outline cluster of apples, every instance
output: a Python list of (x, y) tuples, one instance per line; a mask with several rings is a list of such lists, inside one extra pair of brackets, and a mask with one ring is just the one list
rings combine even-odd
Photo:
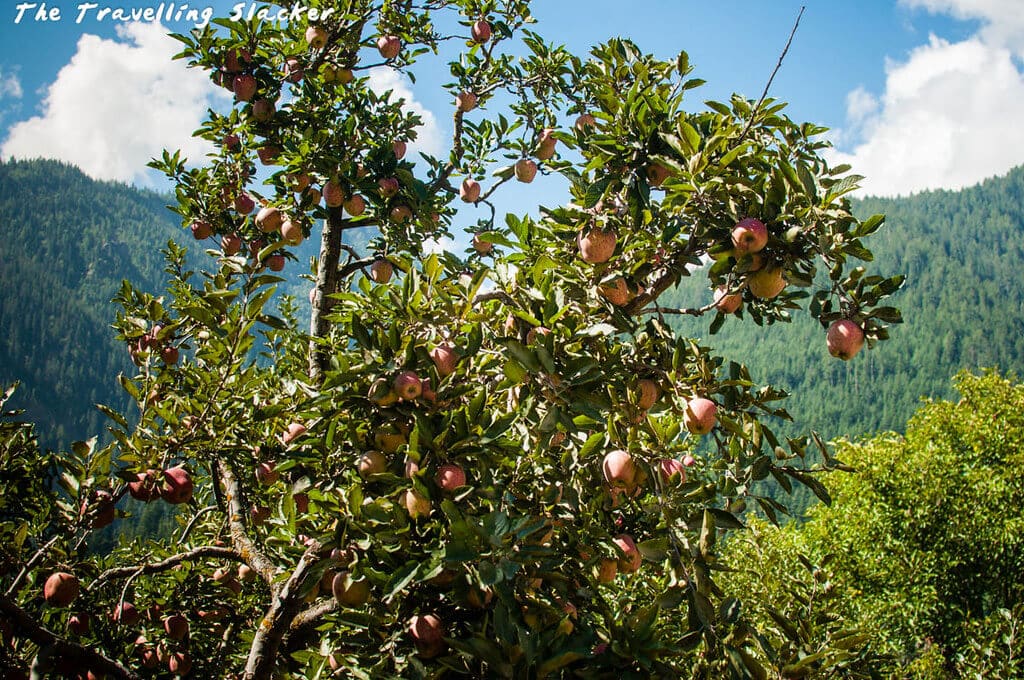
[[(752, 217), (745, 217), (736, 224), (731, 233), (732, 255), (738, 258), (750, 255), (752, 260), (745, 286), (755, 298), (771, 299), (779, 295), (787, 285), (781, 265), (767, 265), (760, 253), (768, 244), (769, 232), (766, 225), (759, 219)], [(839, 319), (832, 323), (827, 332), (826, 341), (828, 350), (832, 356), (848, 361), (859, 352), (865, 341), (864, 330), (853, 319)], [(742, 291), (730, 292), (728, 286), (722, 285), (714, 290), (714, 306), (723, 313), (730, 314), (739, 310), (743, 303)]]
[(156, 324), (129, 346), (129, 352), (133, 362), (137, 365), (142, 365), (146, 352), (152, 351), (157, 353), (166, 366), (172, 366), (178, 363), (180, 356), (180, 350), (173, 342), (174, 338), (164, 331), (164, 324)]
[(194, 483), (188, 470), (181, 465), (168, 468), (160, 471), (152, 469), (137, 473), (134, 480), (128, 483), (128, 492), (135, 499), (146, 503), (159, 499), (174, 505), (186, 503), (192, 499), (194, 488)]

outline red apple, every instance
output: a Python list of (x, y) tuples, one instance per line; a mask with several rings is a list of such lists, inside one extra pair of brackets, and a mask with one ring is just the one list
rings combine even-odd
[(250, 101), (255, 95), (257, 88), (257, 81), (252, 75), (244, 74), (235, 77), (232, 83), (232, 88), (236, 98), (239, 101)]
[(192, 662), (189, 653), (182, 650), (171, 654), (167, 661), (170, 672), (176, 675), (183, 676), (188, 675), (192, 667)]
[(467, 481), (466, 475), (464, 471), (460, 466), (452, 464), (446, 464), (439, 467), (435, 477), (435, 481), (438, 487), (446, 492), (451, 493), (457, 489), (466, 485)]
[(556, 149), (557, 141), (553, 136), (554, 130), (549, 128), (541, 131), (538, 140), (537, 146), (535, 147), (534, 154), (539, 160), (549, 160), (555, 155)]
[(272, 485), (278, 481), (280, 475), (276, 468), (276, 464), (274, 461), (260, 462), (256, 467), (255, 474), (257, 481), (264, 486), (268, 486)]
[(282, 442), (287, 445), (299, 438), (302, 435), (306, 433), (307, 429), (303, 424), (296, 422), (291, 422), (282, 435)]
[(682, 461), (683, 465), (687, 467), (693, 467), (696, 463), (696, 459), (692, 455), (688, 454), (683, 457)]
[(256, 573), (248, 564), (239, 564), (239, 566), (237, 570), (238, 580), (242, 582), (250, 582), (255, 579)]
[(622, 450), (615, 450), (608, 453), (604, 458), (602, 465), (603, 474), (608, 484), (614, 488), (629, 488), (634, 485), (637, 473), (634, 461), (629, 453)]
[(129, 627), (135, 626), (141, 619), (141, 614), (132, 602), (120, 602), (114, 609), (111, 615), (111, 621), (119, 625), (123, 625)]
[(617, 560), (606, 558), (600, 560), (598, 567), (597, 576), (598, 583), (606, 584), (614, 581), (618, 571)]
[(580, 257), (586, 262), (592, 264), (603, 263), (609, 260), (614, 253), (617, 240), (616, 232), (609, 230), (605, 230), (594, 226), (585, 233), (581, 231), (578, 235), (577, 241)]
[(755, 218), (747, 217), (738, 222), (733, 229), (731, 235), (735, 256), (741, 256), (758, 252), (764, 248), (767, 244), (769, 236), (768, 231), (764, 223)]
[(189, 631), (189, 624), (186, 618), (180, 614), (174, 614), (163, 619), (163, 627), (169, 638), (176, 640), (181, 640), (185, 638)]
[(193, 482), (187, 470), (184, 467), (176, 466), (163, 471), (163, 486), (161, 490), (161, 497), (167, 502), (171, 504), (180, 504), (188, 502), (193, 497), (194, 486)]
[(657, 382), (648, 378), (638, 380), (637, 385), (638, 396), (637, 407), (643, 411), (647, 411), (656, 403), (660, 396), (661, 390)]
[(298, 245), (302, 243), (303, 239), (303, 232), (300, 224), (287, 218), (281, 225), (280, 230), (282, 238), (291, 245)]
[[(94, 514), (91, 524), (91, 528), (98, 529), (108, 526), (113, 522), (116, 516), (116, 510), (112, 495), (108, 491), (100, 489), (96, 491), (91, 504), (95, 506)], [(82, 510), (87, 510), (90, 503), (86, 502)]]
[(826, 338), (828, 351), (832, 356), (845, 360), (849, 360), (859, 352), (865, 341), (864, 333), (860, 326), (848, 319), (840, 319), (831, 324), (827, 332)]
[(285, 72), (287, 81), (291, 83), (300, 83), (304, 76), (304, 68), (301, 61), (295, 57), (289, 57), (285, 63)]
[(402, 371), (394, 380), (393, 385), (393, 389), (400, 399), (410, 400), (415, 399), (421, 395), (422, 391), (422, 382), (418, 375), (412, 371)]
[(655, 162), (648, 165), (646, 170), (646, 174), (650, 185), (654, 187), (660, 187), (670, 175), (672, 171), (660, 164)]
[(492, 27), (486, 20), (480, 19), (475, 22), (471, 28), (471, 33), (473, 41), (479, 44), (488, 42), (492, 36)]
[(77, 578), (72, 574), (65, 572), (57, 572), (48, 577), (44, 585), (44, 597), (47, 604), (57, 607), (65, 607), (75, 600), (79, 592), (79, 583)]
[(337, 573), (332, 580), (331, 585), (332, 594), (340, 605), (354, 608), (363, 607), (370, 599), (370, 586), (368, 581), (364, 578), (355, 579), (350, 572), (343, 571)]
[(403, 490), (400, 500), (401, 505), (405, 508), (412, 519), (416, 519), (422, 516), (428, 516), (431, 511), (431, 503), (430, 499), (424, 496), (419, 492), (414, 489)]
[(221, 239), (221, 245), (224, 255), (229, 256), (233, 256), (240, 252), (242, 245), (242, 240), (238, 234), (225, 234)]
[(407, 150), (407, 142), (398, 140), (393, 143), (393, 152), (397, 160), (403, 159), (406, 154)]
[(250, 509), (250, 519), (253, 525), (261, 525), (269, 519), (271, 515), (271, 511), (269, 507), (261, 505), (253, 505)]
[(223, 138), (222, 143), (225, 148), (232, 152), (235, 152), (241, 149), (241, 141), (237, 134), (228, 134)]
[(408, 205), (400, 204), (393, 207), (390, 212), (389, 215), (391, 221), (397, 224), (403, 224), (409, 221), (412, 217), (412, 212)]
[(703, 397), (698, 397), (688, 401), (686, 407), (684, 415), (684, 423), (689, 432), (702, 435), (707, 434), (717, 425), (717, 407), (715, 402)]
[(160, 349), (160, 356), (164, 363), (169, 366), (174, 365), (178, 362), (180, 355), (178, 348), (172, 345), (168, 345)]
[(659, 462), (659, 469), (664, 482), (669, 483), (674, 475), (678, 475), (678, 483), (685, 482), (686, 478), (685, 466), (679, 460), (673, 459), (661, 459)]
[(618, 559), (617, 566), (618, 570), (624, 573), (631, 573), (635, 572), (640, 568), (642, 561), (642, 556), (633, 539), (629, 534), (621, 534), (613, 539), (613, 542), (623, 554)]
[(256, 220), (256, 225), (264, 232), (269, 233), (279, 231), (284, 219), (283, 213), (276, 207), (268, 206), (263, 208), (257, 213)]
[(254, 119), (259, 122), (268, 122), (272, 120), (276, 112), (276, 107), (274, 102), (268, 99), (259, 99), (252, 104), (252, 114)]
[(715, 289), (714, 294), (714, 304), (717, 309), (722, 312), (728, 314), (736, 312), (742, 305), (742, 293), (729, 293), (729, 287), (723, 284)]
[(492, 242), (486, 241), (481, 238), (481, 234), (474, 234), (472, 241), (472, 246), (476, 252), (482, 255), (493, 253), (494, 244)]
[(408, 629), (411, 636), (417, 643), (431, 644), (443, 641), (444, 633), (444, 628), (440, 619), (434, 614), (429, 614), (422, 616), (414, 616), (409, 620)]
[(354, 217), (361, 216), (365, 211), (366, 207), (365, 200), (359, 194), (355, 194), (345, 201), (343, 205), (345, 212)]
[(474, 179), (470, 178), (466, 178), (462, 183), (460, 189), (460, 198), (465, 202), (470, 203), (474, 203), (478, 201), (480, 196), (481, 190), (480, 184)]
[(383, 178), (377, 181), (379, 194), (384, 198), (389, 198), (397, 194), (400, 189), (400, 182), (395, 178), (392, 177), (388, 178)]
[(279, 254), (270, 255), (266, 260), (266, 265), (271, 271), (278, 272), (282, 271), (285, 266), (285, 259), (283, 255)]
[(248, 193), (243, 192), (235, 198), (233, 204), (236, 211), (242, 215), (246, 215), (252, 212), (255, 208), (255, 202)]
[(771, 299), (779, 295), (787, 285), (783, 272), (782, 267), (771, 267), (762, 269), (749, 276), (747, 283), (749, 289), (754, 296), (763, 299)]
[(257, 154), (260, 160), (262, 165), (270, 165), (274, 163), (281, 151), (280, 148), (274, 145), (264, 145), (257, 150)]
[(378, 37), (377, 43), (377, 47), (380, 54), (384, 59), (389, 60), (394, 59), (400, 53), (401, 47), (401, 40), (396, 36), (390, 35)]
[(537, 173), (537, 165), (534, 161), (524, 158), (516, 161), (514, 168), (514, 173), (517, 180), (523, 183), (531, 183), (534, 179)]
[(387, 458), (380, 452), (375, 450), (371, 450), (365, 452), (361, 455), (357, 465), (359, 475), (364, 479), (374, 474), (380, 474), (386, 472), (387, 468)]
[(212, 235), (213, 231), (212, 226), (207, 222), (203, 220), (195, 220), (191, 225), (190, 229), (193, 236), (196, 240), (204, 240)]
[(371, 264), (369, 269), (370, 277), (373, 281), (379, 284), (385, 284), (389, 282), (393, 274), (393, 265), (386, 259), (382, 258), (378, 258)]
[(630, 289), (629, 285), (623, 277), (619, 276), (611, 281), (601, 284), (598, 289), (599, 293), (615, 306), (624, 306), (633, 300), (636, 296), (634, 292)]
[(583, 130), (586, 128), (596, 126), (596, 119), (591, 113), (582, 113), (576, 120), (574, 126), (578, 130)]
[(328, 38), (328, 33), (324, 28), (317, 26), (308, 26), (305, 32), (305, 39), (312, 49), (317, 50), (322, 48), (326, 45)]
[(88, 634), (90, 628), (91, 618), (89, 614), (85, 612), (76, 612), (69, 617), (68, 622), (68, 629), (73, 633), (80, 636)]
[(337, 182), (329, 181), (324, 184), (322, 193), (327, 207), (336, 208), (342, 206), (346, 199), (345, 192)]
[(456, 106), (458, 110), (467, 113), (476, 108), (478, 101), (477, 95), (472, 92), (465, 91), (456, 96)]
[(439, 376), (446, 377), (455, 371), (458, 360), (458, 356), (453, 345), (447, 342), (443, 342), (430, 350), (429, 354), (435, 365)]

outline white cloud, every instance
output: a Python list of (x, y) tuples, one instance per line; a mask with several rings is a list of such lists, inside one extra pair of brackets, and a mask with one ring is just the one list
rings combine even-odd
[(456, 245), (454, 240), (446, 236), (442, 236), (438, 238), (427, 239), (424, 243), (424, 252), (427, 254), (441, 253), (454, 251)]
[(901, 0), (902, 5), (912, 8), (921, 8), (933, 13), (946, 13), (963, 20), (980, 20), (983, 24), (979, 35), (986, 43), (1009, 48), (1024, 55), (1024, 8), (1019, 0)]
[(213, 147), (203, 140), (192, 137), (192, 132), (204, 120), (211, 96), (226, 99), (228, 95), (214, 87), (202, 71), (185, 68), (184, 62), (171, 60), (181, 45), (167, 36), (167, 29), (155, 23), (132, 23), (117, 27), (119, 40), (105, 40), (87, 33), (80, 38), (75, 54), (48, 89), (42, 102), (42, 114), (13, 125), (0, 150), (3, 157), (56, 158), (75, 164), (94, 178), (151, 184), (146, 163), (165, 149), (182, 149), (183, 155), (196, 162)]
[(16, 74), (6, 74), (0, 68), (0, 100), (8, 98), (19, 99), (23, 96), (23, 90), (19, 79)]
[[(834, 136), (841, 148), (828, 154), (832, 163), (850, 163), (857, 174), (865, 175), (862, 193), (878, 195), (901, 195), (934, 188), (960, 188), (1004, 172), (1024, 162), (1024, 126), (1020, 126), (1020, 111), (1024, 109), (1024, 79), (1010, 48), (988, 39), (984, 32), (954, 44), (933, 35), (927, 44), (914, 49), (905, 62), (887, 62), (885, 92), (877, 98), (860, 88), (847, 96), (848, 127)], [(909, 0), (915, 4), (941, 6), (984, 4), (982, 0)], [(990, 0), (992, 6), (1011, 4)]]
[(442, 137), (436, 116), (421, 103), (417, 101), (407, 79), (391, 68), (380, 66), (371, 69), (369, 73), (369, 85), (374, 92), (381, 94), (387, 91), (392, 91), (392, 99), (404, 100), (403, 109), (419, 116), (422, 122), (421, 126), (417, 129), (417, 139), (409, 144), (409, 157), (414, 158), (416, 153), (420, 152), (436, 157), (440, 155), (442, 150)]

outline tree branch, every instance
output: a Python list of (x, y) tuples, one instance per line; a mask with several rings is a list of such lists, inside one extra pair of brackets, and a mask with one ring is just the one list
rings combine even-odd
[(42, 648), (50, 648), (51, 654), (57, 658), (78, 663), (85, 669), (127, 680), (141, 680), (141, 676), (136, 674), (116, 661), (98, 652), (67, 640), (58, 636), (35, 621), (29, 614), (6, 595), (0, 595), (0, 611), (5, 619), (11, 623), (15, 630)]
[(340, 208), (329, 208), (328, 219), (324, 222), (314, 296), (310, 323), (309, 368), (310, 377), (313, 384), (320, 385), (329, 363), (329, 354), (326, 347), (315, 341), (326, 336), (329, 330), (327, 316), (333, 303), (328, 296), (336, 292), (339, 278), (338, 266), (341, 255), (342, 235), (346, 221)]
[(217, 546), (201, 546), (154, 563), (108, 569), (101, 574), (89, 587), (89, 591), (97, 588), (106, 581), (123, 578), (137, 574), (151, 574), (166, 571), (184, 562), (208, 557), (212, 557), (242, 561), (242, 555), (233, 548)]
[(229, 507), (228, 517), (230, 534), (233, 544), (240, 558), (250, 566), (273, 588), (273, 583), (277, 570), (276, 566), (268, 559), (247, 534), (244, 519), (246, 513), (241, 501), (241, 490), (238, 480), (230, 466), (222, 459), (217, 459), (217, 465), (224, 488)]

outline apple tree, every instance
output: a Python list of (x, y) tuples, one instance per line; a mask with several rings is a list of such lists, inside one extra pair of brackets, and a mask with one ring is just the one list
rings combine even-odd
[[(169, 151), (152, 164), (173, 180), (181, 223), (210, 255), (208, 271), (189, 271), (180, 245), (167, 245), (169, 289), (163, 296), (124, 284), (116, 326), (139, 370), (120, 381), (139, 408), (127, 415), (109, 409), (111, 443), (86, 442), (52, 459), (53, 491), (42, 495), (47, 512), (4, 521), (5, 538), (15, 536), (2, 580), (8, 657), (27, 672), (73, 661), (74, 672), (109, 676), (354, 677), (758, 677), (789, 662), (753, 631), (741, 604), (716, 586), (720, 540), (753, 508), (775, 521), (786, 506), (758, 483), (802, 484), (827, 497), (817, 474), (837, 465), (824, 445), (775, 437), (770, 418), (786, 417), (781, 390), (758, 383), (745, 367), (672, 330), (672, 314), (715, 315), (715, 324), (782, 322), (806, 300), (832, 353), (848, 360), (864, 345), (884, 340), (899, 312), (881, 305), (903, 279), (868, 275), (855, 261), (872, 259), (862, 240), (882, 225), (881, 216), (857, 220), (845, 198), (859, 178), (822, 160), (822, 127), (792, 122), (774, 99), (702, 102), (686, 53), (664, 62), (619, 38), (578, 57), (534, 33), (527, 0), (435, 0), (423, 2), (323, 1), (298, 22), (228, 18), (179, 38), (183, 60), (232, 92), (234, 103), (212, 111), (197, 133), (216, 149), (198, 166)], [(423, 121), (399, 99), (372, 88), (374, 69), (435, 73), (446, 59), (452, 109), (450, 145), (442, 157), (409, 153)], [(100, 554), (87, 548), (93, 530), (137, 514), (144, 503), (163, 503), (178, 521), (176, 530)], [(564, 200), (536, 211), (498, 215), (501, 194), (512, 183), (562, 186)], [(685, 276), (707, 277), (709, 294), (685, 309), (665, 308), (659, 297)], [(287, 275), (311, 280), (309, 324), (294, 303), (272, 297)], [(438, 251), (439, 239), (471, 240), (466, 252)], [(306, 239), (320, 243), (315, 257), (301, 256)]]

